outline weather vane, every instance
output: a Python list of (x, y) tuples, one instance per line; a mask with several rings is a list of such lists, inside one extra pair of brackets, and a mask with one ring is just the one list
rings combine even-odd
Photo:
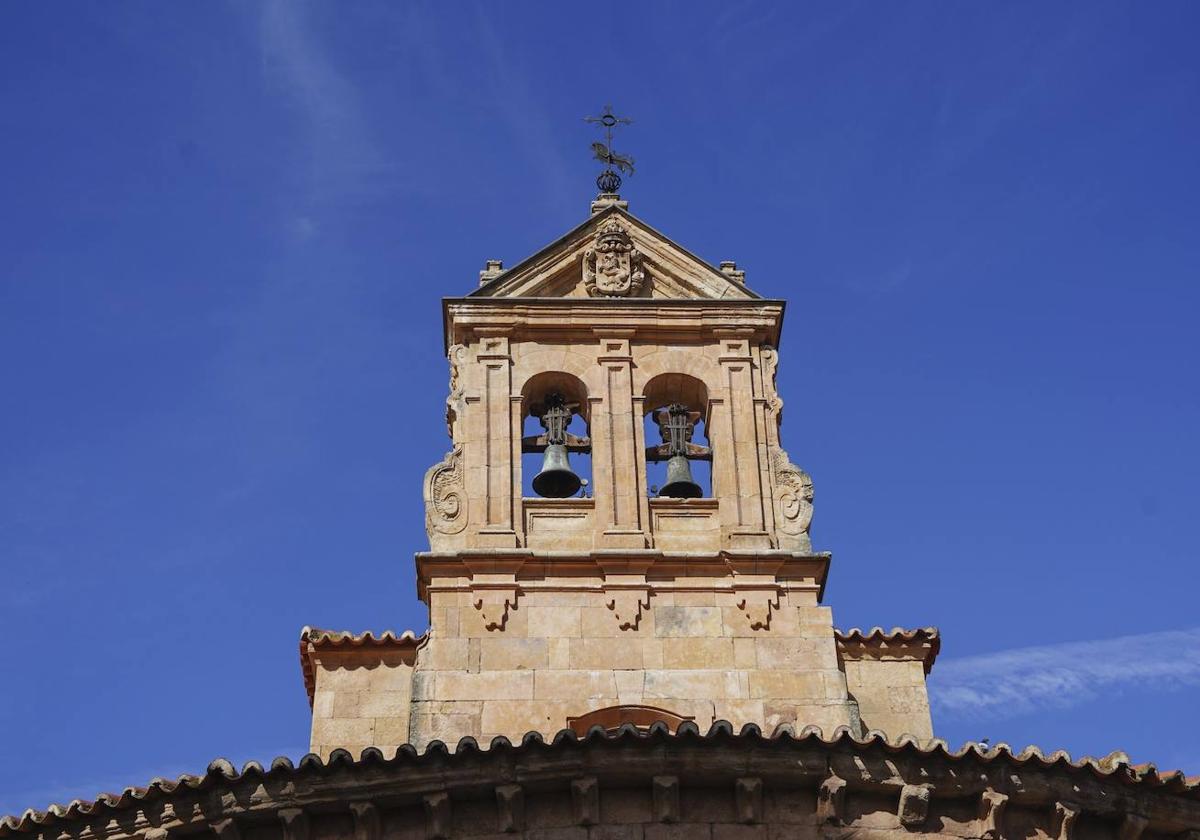
[(618, 117), (613, 114), (611, 105), (605, 105), (603, 113), (597, 117), (585, 117), (585, 122), (596, 124), (603, 127), (605, 132), (605, 142), (593, 142), (592, 147), (594, 158), (605, 163), (606, 168), (596, 179), (597, 186), (602, 193), (617, 193), (621, 184), (621, 178), (617, 171), (630, 175), (634, 173), (634, 162), (631, 156), (616, 153), (612, 146), (613, 129), (618, 126), (632, 124), (632, 119)]

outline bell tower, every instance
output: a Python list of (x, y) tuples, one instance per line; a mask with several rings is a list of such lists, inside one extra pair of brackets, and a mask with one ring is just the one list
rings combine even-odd
[(300, 648), (314, 708), (313, 751), (477, 739), (603, 726), (697, 723), (704, 731), (715, 719), (763, 727), (880, 729), (923, 739), (932, 735), (924, 678), (939, 645), (935, 630), (839, 633), (822, 598), (831, 555), (814, 551), (809, 537), (814, 485), (781, 443), (782, 403), (775, 384), (785, 304), (756, 295), (735, 263), (708, 264), (634, 216), (617, 194), (600, 194), (586, 220), (547, 247), (508, 269), (490, 260), (471, 293), (442, 301), (450, 391), (445, 403), (449, 447), (423, 479), (428, 550), (415, 554), (418, 595), (428, 605), (430, 626), (425, 635), (358, 635), (306, 629)]

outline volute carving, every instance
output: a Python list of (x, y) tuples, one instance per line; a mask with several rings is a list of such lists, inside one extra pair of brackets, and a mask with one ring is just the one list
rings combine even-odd
[(585, 288), (590, 297), (621, 297), (636, 296), (644, 284), (644, 273), (641, 254), (634, 245), (627, 231), (616, 219), (609, 219), (596, 235), (592, 246), (586, 250), (583, 259), (583, 275)]
[(456, 444), (462, 444), (459, 435), (459, 423), (465, 412), (465, 391), (462, 368), (467, 358), (467, 348), (459, 343), (449, 347), (448, 356), (450, 367), (449, 394), (446, 400), (446, 420), (448, 434)]
[(424, 496), (426, 512), (426, 528), (432, 546), (439, 535), (454, 535), (464, 531), (468, 520), (468, 499), (465, 487), (461, 444), (456, 444), (443, 460), (429, 469), (426, 474), (424, 486)]
[(775, 479), (774, 496), (778, 529), (781, 535), (781, 547), (811, 550), (811, 543), (808, 534), (812, 518), (814, 493), (812, 479), (804, 470), (792, 464), (785, 450), (775, 449), (773, 456), (773, 464)]
[(778, 367), (778, 351), (770, 345), (763, 345), (760, 349), (761, 357), (764, 370), (764, 379), (766, 387), (767, 412), (775, 419), (776, 429), (782, 423), (783, 400), (778, 394), (776, 386), (776, 379)]

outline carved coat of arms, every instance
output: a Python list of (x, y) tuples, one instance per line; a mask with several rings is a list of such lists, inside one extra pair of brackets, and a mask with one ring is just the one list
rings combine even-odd
[(623, 297), (637, 295), (645, 281), (641, 254), (634, 246), (627, 232), (616, 219), (611, 219), (598, 231), (592, 246), (586, 250), (583, 260), (584, 286), (591, 297)]

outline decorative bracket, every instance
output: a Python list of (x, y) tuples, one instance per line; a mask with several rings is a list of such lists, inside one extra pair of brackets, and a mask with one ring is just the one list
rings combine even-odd
[(930, 785), (904, 785), (900, 794), (898, 809), (898, 820), (906, 828), (912, 830), (920, 828), (925, 822), (928, 814), (931, 790)]
[(1079, 807), (1075, 803), (1059, 801), (1055, 803), (1053, 817), (1053, 828), (1050, 835), (1057, 840), (1072, 840), (1074, 830), (1080, 811)]
[(486, 629), (491, 630), (503, 630), (510, 610), (516, 604), (519, 591), (515, 583), (489, 582), (471, 582), (471, 597), (474, 608), (480, 612)]
[(779, 607), (779, 595), (777, 585), (739, 585), (735, 583), (734, 588), (738, 608), (744, 612), (750, 623), (751, 629), (758, 630), (765, 630), (769, 628), (772, 612)]
[(649, 587), (644, 584), (605, 584), (606, 606), (612, 610), (621, 630), (637, 629), (642, 614), (642, 610), (648, 608), (650, 595)]
[(980, 825), (979, 834), (982, 840), (996, 840), (1003, 835), (1003, 821), (1009, 798), (1007, 795), (988, 789), (981, 794), (979, 805), (979, 819)]
[(839, 825), (843, 824), (845, 791), (847, 782), (836, 775), (830, 775), (821, 784), (818, 789), (817, 802), (817, 822), (823, 825), (828, 824)]

